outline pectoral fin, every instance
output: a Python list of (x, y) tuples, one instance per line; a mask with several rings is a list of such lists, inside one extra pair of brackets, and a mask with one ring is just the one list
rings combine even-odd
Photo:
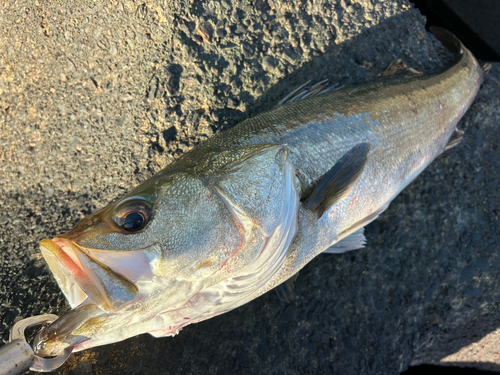
[(370, 149), (370, 143), (362, 143), (354, 147), (343, 156), (322, 178), (311, 194), (305, 202), (306, 207), (317, 213), (318, 217), (321, 217), (325, 211), (348, 194), (362, 173), (367, 160), (367, 155)]
[(278, 286), (274, 289), (280, 301), (290, 303), (293, 298), (293, 296), (294, 284), (297, 279), (299, 273), (297, 272), (296, 274), (289, 279)]

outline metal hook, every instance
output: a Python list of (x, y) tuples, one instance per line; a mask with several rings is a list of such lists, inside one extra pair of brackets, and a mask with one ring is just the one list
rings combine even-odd
[[(51, 323), (58, 319), (58, 316), (53, 314), (45, 314), (43, 315), (35, 316), (24, 319), (16, 323), (11, 330), (9, 341), (20, 340), (26, 342), (24, 333), (25, 329), (34, 326), (45, 323)], [(66, 348), (61, 354), (53, 358), (44, 358), (34, 355), (34, 361), (29, 370), (41, 372), (50, 372), (60, 367), (67, 359), (72, 352), (72, 348)]]

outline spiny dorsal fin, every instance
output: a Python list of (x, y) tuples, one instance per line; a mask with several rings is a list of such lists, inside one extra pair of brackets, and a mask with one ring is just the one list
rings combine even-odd
[(465, 132), (456, 129), (452, 134), (445, 148), (445, 151), (450, 149), (454, 147), (459, 144), (463, 137), (464, 133)]
[(367, 161), (367, 155), (370, 149), (370, 143), (362, 143), (355, 146), (342, 157), (322, 178), (311, 194), (305, 202), (306, 207), (317, 213), (318, 217), (321, 217), (325, 211), (348, 194), (361, 174)]
[(283, 302), (290, 303), (293, 298), (294, 284), (297, 279), (299, 272), (296, 273), (296, 274), (289, 279), (278, 286), (274, 289), (280, 301)]
[(337, 242), (333, 245), (326, 249), (323, 253), (334, 254), (338, 254), (353, 250), (359, 249), (365, 247), (366, 239), (364, 235), (364, 228), (362, 227), (355, 232)]
[(305, 83), (290, 93), (277, 104), (281, 105), (308, 98), (338, 89), (337, 85), (329, 85), (329, 79), (326, 79), (317, 83), (312, 86), (308, 86), (311, 81), (310, 80)]
[(419, 76), (424, 74), (412, 68), (407, 65), (400, 59), (395, 59), (386, 69), (380, 76), (402, 77), (406, 77)]

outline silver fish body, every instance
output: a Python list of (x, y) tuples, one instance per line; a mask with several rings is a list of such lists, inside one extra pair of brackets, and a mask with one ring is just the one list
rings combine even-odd
[(43, 354), (56, 354), (68, 346), (80, 350), (117, 341), (146, 332), (159, 337), (175, 335), (182, 327), (234, 309), (288, 280), (317, 255), (325, 251), (342, 252), (363, 246), (363, 236), (359, 230), (382, 212), (393, 198), (442, 152), (460, 140), (456, 125), (473, 100), (483, 79), (483, 71), (473, 56), (451, 34), (437, 29), (435, 34), (459, 55), (453, 66), (439, 74), (397, 78), (384, 77), (358, 87), (337, 90), (279, 106), (211, 138), (116, 202), (84, 219), (69, 233), (41, 242), (42, 252), (73, 309), (41, 334), (38, 341), (38, 351)]

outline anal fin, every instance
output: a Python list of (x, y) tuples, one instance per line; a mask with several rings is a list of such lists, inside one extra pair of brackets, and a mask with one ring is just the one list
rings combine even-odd
[(364, 228), (362, 227), (355, 232), (344, 238), (333, 245), (326, 249), (323, 253), (334, 254), (338, 254), (353, 250), (359, 249), (365, 247), (366, 239), (364, 235)]
[(370, 149), (370, 143), (362, 143), (357, 145), (350, 150), (324, 175), (310, 195), (304, 203), (310, 210), (317, 213), (320, 218), (330, 207), (348, 194), (362, 173), (367, 160), (367, 155)]
[(343, 241), (342, 240), (358, 231), (376, 219), (380, 214), (386, 210), (389, 205), (390, 202), (387, 202), (378, 209), (369, 215), (350, 226), (349, 228), (345, 230), (338, 236), (339, 242)]
[(456, 129), (452, 134), (444, 150), (448, 150), (454, 147), (459, 144), (463, 137), (464, 133), (465, 132)]
[(293, 298), (293, 296), (294, 284), (297, 279), (299, 272), (298, 272), (289, 279), (278, 286), (274, 288), (275, 291), (280, 301), (283, 302), (290, 303)]

